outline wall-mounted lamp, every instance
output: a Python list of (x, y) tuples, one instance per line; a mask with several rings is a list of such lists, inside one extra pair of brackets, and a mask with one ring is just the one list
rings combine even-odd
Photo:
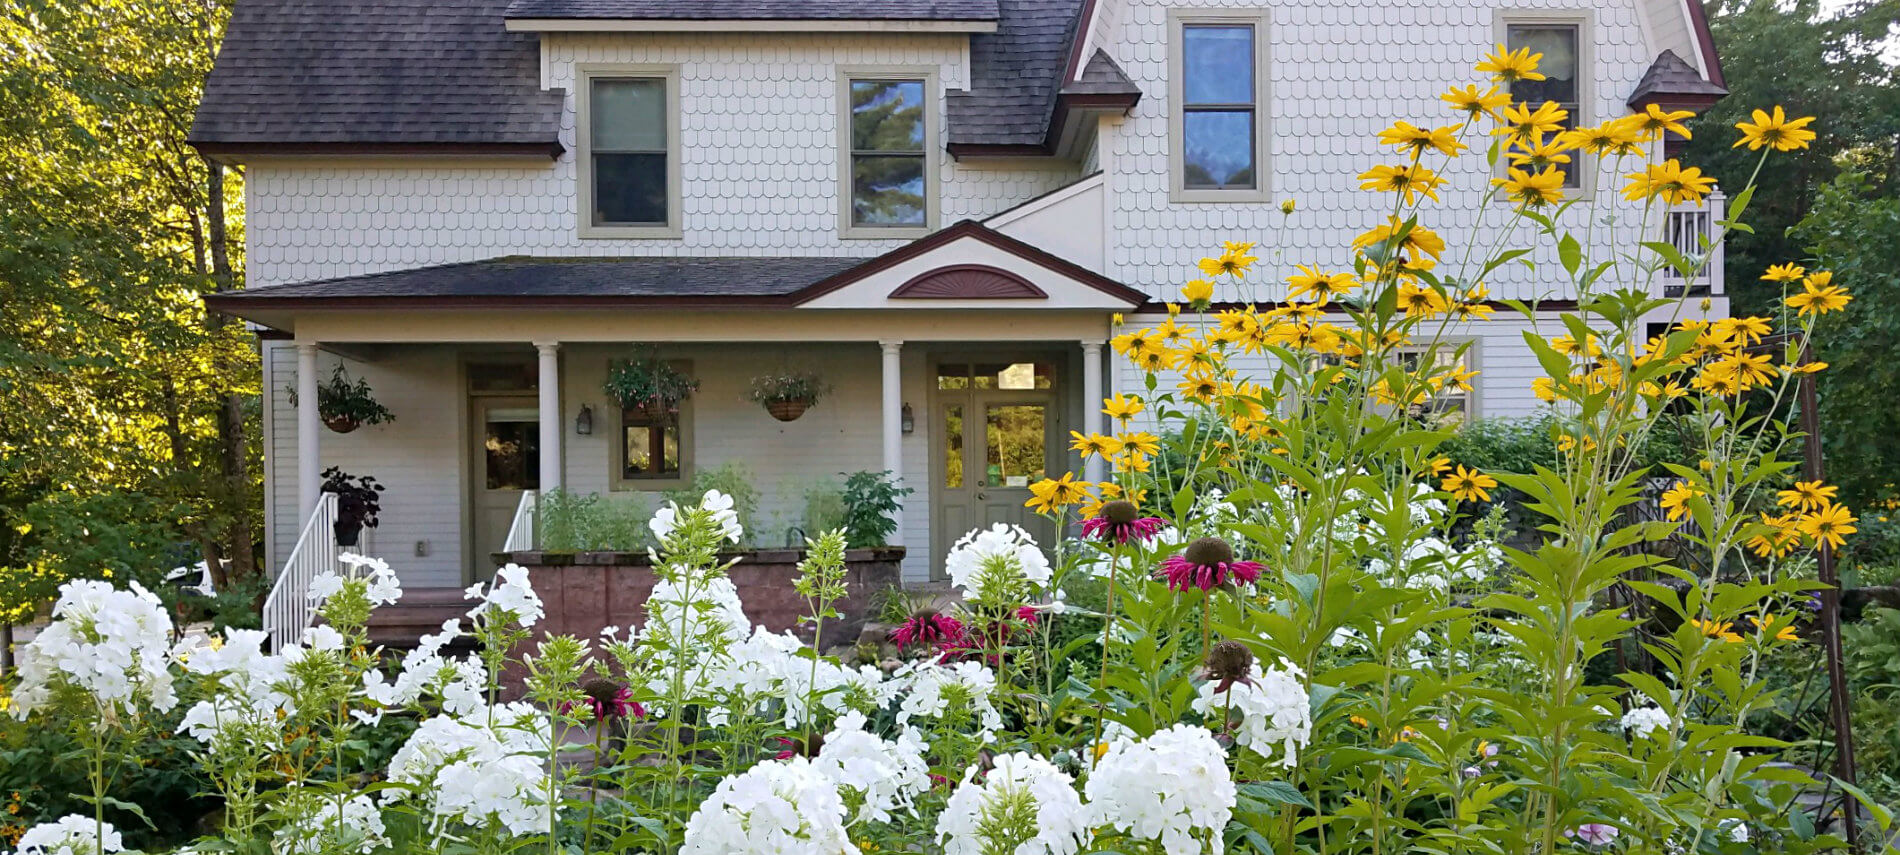
[(575, 423), (575, 430), (578, 435), (592, 435), (594, 418), (591, 406), (583, 404), (577, 416)]
[(900, 420), (901, 432), (906, 435), (912, 434), (915, 429), (915, 421), (913, 409), (909, 403), (903, 403), (901, 410), (901, 416)]

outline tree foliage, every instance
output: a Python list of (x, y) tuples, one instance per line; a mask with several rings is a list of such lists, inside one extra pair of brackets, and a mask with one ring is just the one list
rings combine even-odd
[[(23, 566), (70, 554), (150, 553), (182, 540), (207, 558), (230, 558), (240, 571), (251, 569), (258, 488), (252, 409), (258, 393), (258, 362), (241, 327), (205, 315), (199, 299), (203, 292), (234, 286), (240, 198), (235, 178), (199, 157), (184, 141), (229, 10), (229, 0), (0, 0), (0, 299), (0, 484), (0, 565)], [(137, 538), (106, 544), (118, 533), (68, 509), (91, 506), (138, 509)]]

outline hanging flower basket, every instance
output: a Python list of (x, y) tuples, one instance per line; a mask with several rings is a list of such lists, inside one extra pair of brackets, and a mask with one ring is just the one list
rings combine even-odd
[(342, 415), (330, 415), (321, 417), (323, 422), (331, 431), (341, 434), (348, 434), (360, 427), (361, 423), (354, 417)]
[(671, 363), (657, 358), (650, 353), (644, 356), (615, 362), (609, 371), (602, 389), (607, 396), (631, 415), (644, 416), (657, 416), (676, 412), (679, 404), (697, 390), (699, 382), (686, 376)]
[(788, 422), (796, 420), (803, 415), (813, 402), (808, 400), (794, 399), (771, 401), (764, 405), (769, 414), (781, 422)]
[[(318, 418), (331, 430), (340, 434), (350, 433), (362, 426), (386, 423), (394, 420), (393, 414), (376, 400), (367, 381), (361, 378), (352, 379), (343, 365), (338, 363), (329, 381), (318, 384)], [(299, 405), (296, 389), (293, 384), (289, 389), (289, 400), (293, 407)]]

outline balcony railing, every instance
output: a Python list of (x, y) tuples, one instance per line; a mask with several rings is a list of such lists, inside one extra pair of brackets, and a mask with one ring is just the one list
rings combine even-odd
[(1719, 222), (1725, 218), (1725, 196), (1719, 192), (1710, 195), (1701, 206), (1672, 206), (1665, 215), (1663, 240), (1670, 244), (1684, 257), (1701, 264), (1692, 275), (1686, 275), (1672, 266), (1664, 265), (1659, 276), (1665, 297), (1702, 297), (1722, 294), (1725, 256)]

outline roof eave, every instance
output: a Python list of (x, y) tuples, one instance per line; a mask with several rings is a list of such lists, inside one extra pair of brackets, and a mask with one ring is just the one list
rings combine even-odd
[(465, 157), (491, 158), (558, 159), (566, 150), (558, 140), (539, 142), (447, 142), (425, 143), (298, 141), (232, 141), (187, 139), (187, 143), (208, 158), (229, 163), (240, 163), (253, 158), (408, 157), (420, 158)]
[(1087, 118), (1108, 115), (1129, 115), (1141, 98), (1140, 93), (1064, 93), (1058, 95), (1048, 130), (1040, 143), (991, 143), (951, 142), (946, 145), (947, 151), (959, 160), (1034, 157), (1052, 157), (1075, 159), (1080, 155), (1079, 143), (1088, 136), (1083, 132), (1082, 121)]
[(734, 18), (730, 19), (638, 18), (510, 18), (504, 24), (510, 32), (682, 32), (854, 32), (975, 34), (996, 32), (999, 24), (995, 19), (821, 19)]

